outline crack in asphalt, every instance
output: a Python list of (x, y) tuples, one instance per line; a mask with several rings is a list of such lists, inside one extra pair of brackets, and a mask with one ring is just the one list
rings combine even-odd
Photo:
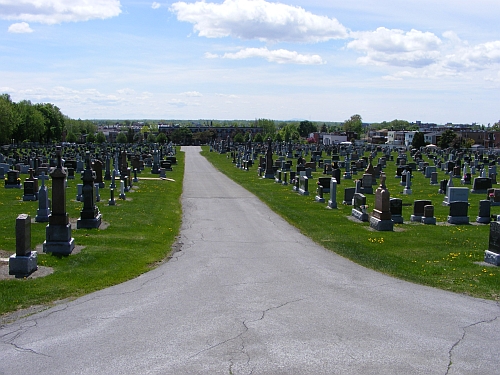
[[(236, 335), (225, 340), (219, 342), (192, 355), (188, 359), (194, 358), (201, 354), (216, 348), (227, 343), (238, 339), (242, 340), (243, 349), (244, 351), (244, 341), (242, 337), (249, 329), (248, 324), (257, 322), (262, 321), (265, 317), (266, 313), (272, 310), (279, 309), (289, 304), (301, 301), (304, 299), (303, 298), (285, 302), (277, 306), (274, 306), (262, 311), (260, 318), (248, 321), (242, 321), (243, 329), (241, 332)], [(243, 351), (243, 353), (249, 357), (247, 364), (249, 364), (251, 360), (250, 356), (245, 352)], [(232, 366), (229, 367), (232, 369)]]
[(467, 330), (478, 325), (484, 324), (488, 324), (493, 322), (499, 318), (499, 315), (494, 318), (489, 320), (485, 320), (473, 323), (463, 328), (463, 332), (461, 338), (454, 343), (449, 351), (449, 360), (447, 370), (445, 374), (446, 375), (450, 373), (452, 367), (453, 361), (453, 352), (455, 349), (457, 347), (464, 341), (467, 334)]

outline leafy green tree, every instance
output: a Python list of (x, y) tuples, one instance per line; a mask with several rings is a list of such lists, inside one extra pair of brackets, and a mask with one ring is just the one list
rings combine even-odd
[(191, 138), (192, 140), (193, 135), (190, 129), (186, 127), (182, 127), (175, 129), (172, 133), (171, 137), (173, 142), (177, 144), (182, 144), (187, 145), (191, 143)]
[(103, 132), (101, 131), (97, 133), (96, 138), (96, 143), (101, 144), (105, 143), (106, 142), (106, 138)]
[(129, 143), (133, 143), (134, 141), (134, 134), (135, 136), (134, 129), (130, 127), (127, 130), (127, 142)]
[(418, 149), (421, 147), (425, 146), (425, 138), (424, 133), (420, 132), (416, 132), (414, 135), (412, 142), (412, 147)]
[(141, 143), (144, 139), (144, 136), (142, 132), (137, 132), (139, 133), (135, 133), (133, 137), (133, 142), (137, 143)]
[(74, 134), (76, 133), (70, 132), (69, 132), (66, 137), (66, 141), (70, 143), (76, 143), (77, 139), (76, 135)]
[(147, 138), (147, 142), (152, 143), (154, 143), (158, 141), (159, 143), (163, 143), (161, 142), (160, 141), (161, 136), (162, 134), (165, 138), (166, 140), (166, 137), (164, 133), (160, 133), (157, 138), (152, 132), (150, 133), (149, 133)]
[(123, 144), (127, 143), (127, 135), (124, 133), (120, 132), (117, 136), (116, 139), (117, 143), (119, 143)]
[(457, 136), (455, 132), (450, 129), (448, 129), (442, 133), (440, 139), (438, 143), (438, 146), (442, 148), (446, 148), (450, 147)]
[(87, 135), (86, 140), (87, 143), (95, 143), (96, 139), (96, 136), (92, 133), (91, 133)]
[(276, 131), (276, 126), (274, 121), (273, 120), (265, 119), (258, 119), (257, 122), (257, 127), (261, 127), (263, 129), (263, 133), (265, 134), (269, 134), (274, 135)]
[(243, 143), (244, 141), (244, 137), (242, 133), (238, 133), (234, 136), (233, 141), (236, 143)]
[(261, 143), (263, 142), (263, 138), (261, 133), (257, 133), (254, 138), (253, 141), (257, 143)]
[(42, 113), (46, 120), (45, 125), (44, 140), (47, 144), (52, 141), (56, 141), (57, 142), (62, 140), (62, 135), (65, 125), (65, 120), (63, 115), (58, 107), (52, 104), (48, 103), (38, 104), (35, 107)]
[(280, 132), (278, 132), (275, 134), (274, 141), (278, 142), (282, 142), (283, 140), (283, 138)]
[(499, 121), (493, 124), (491, 128), (491, 130), (498, 131), (500, 131), (500, 119)]
[(14, 131), (19, 125), (20, 120), (15, 105), (8, 94), (2, 94), (0, 97), (0, 144), (8, 144), (12, 138)]
[(327, 133), (328, 131), (328, 127), (327, 129), (326, 123), (322, 123), (324, 124), (321, 126), (321, 132), (323, 133)]
[(305, 138), (309, 136), (309, 134), (317, 131), (317, 127), (310, 121), (306, 120), (300, 122), (298, 128), (298, 132), (300, 136)]
[(344, 121), (343, 126), (343, 130), (347, 132), (354, 132), (360, 135), (363, 131), (362, 119), (360, 115), (356, 114), (352, 116), (348, 120)]
[(22, 142), (26, 140), (36, 142), (43, 142), (43, 137), (45, 130), (45, 126), (46, 120), (42, 113), (29, 101), (24, 100), (16, 104), (20, 120), (19, 124), (14, 133), (14, 139), (18, 142)]
[(157, 137), (156, 136), (156, 141), (161, 144), (165, 144), (168, 140), (168, 138), (165, 133), (159, 133)]

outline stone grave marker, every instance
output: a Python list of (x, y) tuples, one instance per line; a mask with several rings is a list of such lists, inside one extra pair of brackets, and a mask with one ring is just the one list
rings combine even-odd
[(496, 266), (500, 266), (500, 222), (494, 221), (490, 223), (490, 227), (489, 240), (488, 250), (485, 251), (484, 260), (487, 263), (492, 264)]
[(380, 178), (380, 186), (376, 189), (375, 194), (375, 206), (372, 212), (372, 216), (370, 218), (370, 227), (378, 231), (393, 231), (393, 222), (391, 217), (390, 204), (390, 193), (385, 184), (386, 178), (385, 174), (382, 174)]
[(434, 206), (432, 205), (425, 205), (424, 208), (424, 215), (422, 218), (422, 224), (431, 225), (435, 225), (436, 223), (436, 219), (434, 216)]
[(9, 275), (15, 275), (16, 278), (22, 278), (28, 276), (38, 269), (37, 262), (37, 251), (31, 251), (31, 219), (29, 214), (20, 214), (16, 220), (16, 254), (9, 257)]
[(353, 187), (349, 188), (345, 188), (344, 191), (344, 195), (343, 204), (346, 205), (352, 205), (352, 203), (354, 196), (355, 192), (355, 188)]
[(337, 181), (335, 178), (331, 178), (330, 181), (330, 189), (329, 194), (330, 192), (330, 198), (328, 202), (328, 207), (332, 209), (338, 208), (337, 207), (336, 195), (337, 193)]
[(424, 216), (424, 207), (427, 205), (432, 205), (432, 202), (429, 200), (415, 200), (414, 203), (413, 209), (413, 213), (410, 218), (411, 223), (412, 222), (417, 222), (421, 223)]
[(368, 222), (369, 220), (369, 216), (367, 212), (368, 208), (366, 204), (366, 198), (363, 194), (359, 193), (355, 193), (353, 199), (353, 209), (352, 207), (351, 215), (358, 220), (362, 221), (363, 222)]
[(391, 219), (394, 223), (401, 224), (404, 222), (402, 214), (402, 199), (398, 198), (390, 198), (390, 205)]
[(449, 215), (447, 221), (450, 224), (469, 224), (468, 209), (469, 205), (468, 202), (462, 201), (452, 201), (449, 205)]
[(52, 179), (52, 211), (49, 217), (49, 223), (46, 228), (46, 239), (42, 246), (45, 253), (53, 253), (63, 255), (70, 255), (75, 246), (74, 240), (71, 236), (71, 225), (69, 222), (69, 216), (66, 210), (66, 189), (65, 182), (67, 174), (62, 166), (61, 157), (61, 150), (59, 146), (57, 146), (57, 163), (56, 167), (52, 168), (50, 175)]
[[(50, 207), (50, 202), (48, 196), (48, 190), (45, 184), (45, 178), (41, 178), (41, 185), (38, 191), (38, 202), (39, 202), (36, 216), (35, 217), (35, 222), (49, 222), (49, 216), (51, 212)], [(41, 176), (44, 176), (43, 172)]]
[(479, 212), (477, 217), (476, 218), (476, 222), (479, 223), (486, 224), (490, 223), (491, 219), (491, 205), (490, 200), (480, 200), (479, 205)]

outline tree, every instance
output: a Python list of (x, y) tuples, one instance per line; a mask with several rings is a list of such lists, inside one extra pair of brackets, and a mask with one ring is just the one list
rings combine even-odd
[(141, 143), (144, 139), (144, 134), (141, 132), (137, 132), (139, 133), (135, 133), (133, 137), (133, 141), (136, 143)]
[(362, 117), (358, 114), (356, 114), (352, 116), (348, 120), (344, 121), (343, 126), (344, 131), (349, 132), (354, 132), (358, 134), (358, 135), (362, 133), (363, 131)]
[(66, 141), (70, 143), (76, 143), (77, 139), (76, 135), (72, 132), (69, 132), (66, 137)]
[(309, 134), (310, 134), (317, 131), (317, 127), (311, 122), (307, 120), (300, 122), (297, 130), (299, 131), (300, 136), (305, 138), (309, 136)]
[(131, 127), (130, 126), (127, 130), (127, 135), (126, 135), (128, 144), (129, 143), (133, 143), (134, 141), (134, 134), (135, 136), (134, 129)]
[(16, 105), (20, 120), (18, 127), (14, 132), (14, 139), (18, 142), (28, 141), (39, 142), (43, 142), (43, 137), (45, 130), (45, 126), (46, 120), (42, 113), (29, 101), (23, 100)]
[(174, 143), (187, 145), (191, 143), (191, 138), (192, 140), (193, 135), (190, 129), (186, 127), (182, 127), (175, 129), (172, 133), (171, 138)]
[(152, 143), (154, 143), (158, 141), (159, 142), (160, 135), (162, 134), (166, 137), (164, 134), (165, 133), (160, 133), (157, 138), (153, 133), (149, 133), (147, 137), (147, 142)]
[(416, 132), (414, 135), (412, 142), (412, 147), (418, 149), (421, 147), (425, 146), (425, 138), (424, 133), (420, 132)]
[(106, 142), (106, 138), (103, 132), (101, 131), (97, 133), (96, 138), (96, 143), (101, 144)]
[(328, 129), (327, 128), (326, 123), (323, 123), (322, 127), (321, 125), (321, 132), (323, 133), (327, 133)]
[(499, 121), (493, 124), (491, 128), (491, 130), (500, 131), (500, 119)]
[(0, 95), (0, 144), (5, 144), (9, 143), (13, 135), (14, 131), (18, 126), (20, 121), (15, 105), (8, 94)]
[(47, 143), (51, 141), (62, 141), (62, 135), (65, 125), (65, 120), (63, 115), (58, 107), (54, 105), (49, 103), (43, 104), (37, 104), (35, 107), (42, 113), (46, 120), (45, 123), (44, 141)]
[(265, 119), (258, 119), (256, 124), (257, 126), (262, 128), (264, 134), (270, 134), (274, 135), (275, 131), (276, 133), (276, 128), (275, 123), (273, 120)]
[(117, 143), (119, 143), (123, 144), (127, 143), (127, 135), (124, 133), (120, 132), (117, 136), (116, 139)]
[(96, 136), (92, 133), (91, 133), (87, 135), (86, 140), (87, 143), (94, 143), (96, 140)]
[(244, 137), (242, 133), (238, 133), (234, 136), (233, 141), (236, 143), (243, 143), (244, 141)]
[(157, 137), (156, 138), (156, 142), (160, 143), (161, 144), (165, 144), (168, 140), (168, 139), (165, 133), (159, 133)]
[(454, 130), (448, 129), (441, 134), (441, 137), (438, 143), (438, 146), (444, 149), (450, 147), (450, 146), (456, 137), (457, 136), (455, 132), (452, 131)]
[(263, 142), (263, 138), (261, 133), (258, 133), (255, 135), (254, 142), (258, 143), (262, 143)]

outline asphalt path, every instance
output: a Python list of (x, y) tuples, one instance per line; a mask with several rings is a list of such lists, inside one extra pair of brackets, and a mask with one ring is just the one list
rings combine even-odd
[(171, 261), (133, 280), (83, 297), (3, 326), (0, 330), (0, 374), (177, 374), (428, 374), (451, 375), (462, 374), (500, 374), (500, 306), (495, 302), (472, 298), (398, 280), (359, 266), (321, 247), (302, 235), (251, 194), (214, 169), (199, 153), (199, 147), (186, 147), (186, 166), (182, 201), (184, 210), (180, 241), (182, 245)]

